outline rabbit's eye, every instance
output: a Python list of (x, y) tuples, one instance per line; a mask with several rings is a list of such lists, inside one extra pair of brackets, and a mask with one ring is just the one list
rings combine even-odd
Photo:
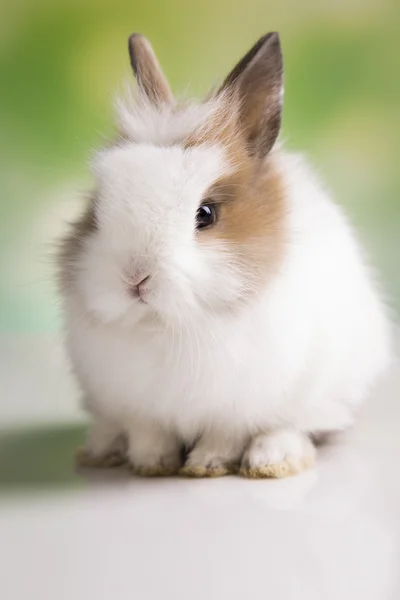
[(210, 227), (214, 225), (217, 219), (217, 212), (215, 204), (202, 204), (197, 211), (196, 218), (196, 230), (204, 229)]

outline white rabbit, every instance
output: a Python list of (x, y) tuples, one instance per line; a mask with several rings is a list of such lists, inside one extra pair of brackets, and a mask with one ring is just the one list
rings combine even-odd
[(127, 459), (137, 474), (150, 475), (181, 473), (192, 476), (217, 476), (235, 471), (249, 477), (280, 477), (299, 472), (315, 463), (314, 436), (349, 427), (361, 402), (390, 360), (390, 328), (385, 311), (352, 230), (341, 209), (333, 203), (304, 162), (277, 147), (283, 100), (283, 67), (278, 33), (263, 36), (226, 78), (222, 86), (201, 103), (175, 102), (147, 39), (135, 34), (129, 40), (131, 61), (139, 85), (136, 99), (118, 105), (119, 135), (115, 143), (94, 158), (96, 190), (83, 218), (76, 223), (63, 245), (60, 258), (61, 282), (69, 356), (85, 396), (85, 406), (92, 418), (92, 427), (81, 460), (95, 465)]

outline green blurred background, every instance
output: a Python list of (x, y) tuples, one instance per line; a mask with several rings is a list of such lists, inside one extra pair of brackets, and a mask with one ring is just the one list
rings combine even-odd
[(289, 148), (304, 150), (354, 221), (382, 278), (395, 307), (400, 305), (399, 235), (400, 231), (399, 175), (400, 33), (398, 2), (381, 0), (313, 0), (270, 2), (263, 0), (201, 0), (100, 1), (90, 0), (20, 0), (3, 4), (0, 28), (0, 252), (0, 331), (4, 333), (38, 333), (57, 332), (60, 326), (51, 259), (52, 245), (66, 223), (79, 209), (83, 190), (92, 185), (86, 164), (92, 148), (98, 147), (112, 130), (112, 94), (128, 74), (127, 35), (136, 30), (149, 36), (176, 93), (189, 89), (202, 95), (210, 84), (217, 82), (263, 32), (280, 30), (285, 57), (286, 76), (283, 138)]

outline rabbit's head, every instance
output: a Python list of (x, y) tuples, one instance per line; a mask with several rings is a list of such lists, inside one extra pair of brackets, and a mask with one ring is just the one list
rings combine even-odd
[(282, 177), (273, 148), (280, 128), (283, 94), (283, 72), (279, 36), (271, 32), (259, 40), (230, 73), (220, 88), (200, 104), (175, 101), (148, 41), (140, 35), (132, 35), (129, 41), (131, 62), (138, 84), (138, 92), (132, 101), (118, 104), (119, 137), (116, 143), (97, 154), (93, 162), (97, 190), (89, 211), (67, 243), (63, 261), (64, 273), (82, 299), (87, 311), (103, 322), (119, 320), (134, 322), (151, 315), (166, 321), (194, 320), (224, 312), (231, 313), (251, 301), (266, 284), (269, 276), (281, 259), (283, 244), (284, 194)]

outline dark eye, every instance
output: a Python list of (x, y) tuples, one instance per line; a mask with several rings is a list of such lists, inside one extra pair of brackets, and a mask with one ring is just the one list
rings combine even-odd
[(198, 230), (210, 227), (215, 224), (217, 219), (217, 215), (216, 206), (213, 204), (202, 204), (197, 211), (196, 218), (196, 227)]

